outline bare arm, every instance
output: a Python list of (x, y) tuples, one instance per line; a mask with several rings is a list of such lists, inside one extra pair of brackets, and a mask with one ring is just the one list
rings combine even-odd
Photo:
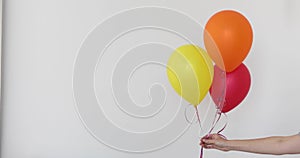
[(216, 134), (212, 134), (214, 135), (210, 135), (207, 139), (203, 138), (201, 140), (200, 146), (201, 145), (206, 148), (211, 148), (226, 151), (232, 150), (263, 154), (281, 155), (284, 154), (300, 154), (300, 135), (284, 136), (276, 136), (256, 139), (240, 140), (227, 140), (223, 138)]

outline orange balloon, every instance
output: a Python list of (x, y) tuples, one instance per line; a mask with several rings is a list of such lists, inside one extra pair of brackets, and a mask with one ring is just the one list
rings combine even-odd
[(227, 72), (230, 72), (237, 68), (243, 61), (249, 53), (252, 44), (253, 38), (253, 32), (250, 24), (248, 20), (241, 14), (235, 11), (229, 10), (225, 10), (217, 13), (212, 16), (208, 21), (205, 27), (204, 36), (204, 41), (207, 52), (215, 63), (219, 67)]

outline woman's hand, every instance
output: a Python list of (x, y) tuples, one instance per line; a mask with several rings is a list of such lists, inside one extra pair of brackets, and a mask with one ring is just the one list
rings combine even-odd
[(233, 140), (228, 140), (218, 134), (212, 134), (207, 136), (206, 136), (201, 139), (200, 145), (207, 149), (216, 149), (224, 151), (228, 151), (230, 150), (248, 152), (252, 153), (265, 154), (277, 155), (288, 154), (300, 154), (300, 136), (299, 134), (288, 136), (275, 136), (255, 139)]
[(221, 136), (217, 134), (212, 134), (208, 135), (202, 138), (200, 142), (200, 145), (207, 149), (217, 149), (223, 151), (227, 151), (231, 150), (229, 149), (227, 144), (228, 140), (227, 140)]

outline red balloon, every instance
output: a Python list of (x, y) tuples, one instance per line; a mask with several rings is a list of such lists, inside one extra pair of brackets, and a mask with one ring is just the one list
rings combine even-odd
[(219, 109), (224, 113), (231, 111), (233, 109), (241, 103), (247, 95), (249, 91), (251, 83), (251, 77), (249, 71), (246, 66), (242, 63), (234, 71), (230, 72), (226, 72), (218, 67), (214, 65), (214, 76), (212, 85), (210, 89), (210, 94), (218, 109)]

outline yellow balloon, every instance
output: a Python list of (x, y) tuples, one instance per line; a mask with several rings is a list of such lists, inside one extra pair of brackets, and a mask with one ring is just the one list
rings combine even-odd
[(183, 45), (175, 50), (171, 55), (168, 61), (167, 66), (167, 73), (169, 81), (177, 93), (190, 103), (195, 106), (196, 106), (201, 102), (208, 92), (210, 87), (212, 83), (214, 70), (212, 62), (206, 51), (199, 47), (194, 45)]

